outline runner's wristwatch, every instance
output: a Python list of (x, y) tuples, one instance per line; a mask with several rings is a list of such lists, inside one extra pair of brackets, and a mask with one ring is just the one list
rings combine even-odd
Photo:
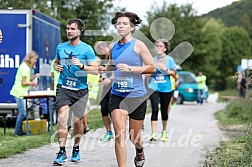
[(82, 66), (80, 69), (84, 70), (84, 66), (85, 67), (83, 63)]
[(131, 73), (132, 67), (133, 66), (128, 66), (129, 73), (130, 71)]

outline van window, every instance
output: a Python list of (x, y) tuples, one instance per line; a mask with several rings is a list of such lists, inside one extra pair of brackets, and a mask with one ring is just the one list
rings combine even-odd
[(196, 79), (195, 75), (191, 73), (186, 73), (188, 74), (179, 74), (180, 82), (187, 83), (196, 83)]

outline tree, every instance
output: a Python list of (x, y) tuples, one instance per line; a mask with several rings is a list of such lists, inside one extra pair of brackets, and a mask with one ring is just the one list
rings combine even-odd
[[(159, 18), (164, 17), (170, 19), (173, 23), (175, 27), (175, 33), (172, 39), (170, 39), (172, 50), (182, 42), (186, 41), (190, 42), (194, 48), (192, 55), (187, 58), (182, 64), (183, 69), (191, 71), (195, 73), (202, 71), (208, 76), (207, 83), (210, 88), (220, 90), (225, 89), (229, 80), (234, 73), (238, 64), (240, 63), (242, 57), (250, 55), (250, 49), (251, 45), (248, 33), (243, 28), (237, 27), (226, 28), (221, 21), (211, 18), (199, 17), (195, 15), (195, 12), (190, 5), (183, 5), (179, 7), (175, 4), (169, 6), (164, 2), (161, 8), (154, 4), (152, 8), (147, 13), (147, 18), (148, 24), (143, 26), (140, 30), (150, 39), (154, 42), (151, 35), (149, 28), (152, 23)], [(156, 29), (164, 30), (164, 25), (156, 26)], [(163, 38), (169, 39), (165, 34)]]
[(36, 9), (50, 16), (53, 11), (48, 5), (47, 1), (31, 0), (27, 1), (21, 0), (0, 0), (1, 8), (2, 9)]
[(221, 61), (222, 43), (221, 36), (222, 32), (225, 28), (222, 22), (213, 18), (211, 18), (206, 20), (204, 27), (202, 29), (202, 38), (200, 46), (201, 53), (199, 54), (203, 57), (205, 57), (204, 66), (204, 72), (207, 76), (208, 80), (207, 81), (208, 84), (211, 89), (215, 89), (218, 87), (218, 83), (216, 83), (216, 78), (217, 80), (222, 72), (223, 71), (219, 71), (218, 67), (216, 64)]
[(226, 88), (226, 84), (235, 73), (236, 71), (237, 66), (241, 63), (241, 59), (250, 57), (250, 53), (251, 42), (249, 36), (249, 34), (243, 28), (239, 27), (232, 27), (228, 28), (225, 28), (222, 34), (221, 33), (222, 45), (221, 59), (218, 65), (218, 67), (219, 71), (223, 71), (220, 74), (219, 79), (217, 82), (219, 86), (219, 89), (224, 89)]
[[(149, 12), (147, 12), (147, 17), (148, 25), (144, 25), (141, 30), (148, 38), (154, 41), (151, 37), (150, 31), (149, 30), (149, 26), (157, 19), (162, 17), (170, 19), (173, 23), (175, 27), (175, 33), (171, 40), (170, 37), (166, 36), (161, 37), (170, 40), (171, 45), (171, 49), (176, 48), (181, 42), (186, 41), (192, 44), (194, 50), (191, 56), (190, 56), (182, 63), (183, 69), (191, 71), (195, 73), (201, 70), (205, 67), (205, 61), (207, 53), (206, 48), (206, 44), (202, 41), (206, 40), (204, 37), (204, 33), (202, 29), (206, 21), (201, 18), (196, 16), (196, 11), (191, 8), (193, 7), (189, 4), (187, 5), (183, 5), (179, 7), (175, 4), (170, 5), (168, 6), (165, 1), (160, 9), (155, 3)], [(174, 62), (179, 63), (176, 61), (176, 57)], [(177, 56), (183, 56), (182, 54)], [(166, 28), (169, 30), (169, 27)]]
[[(113, 5), (113, 0), (98, 0), (94, 1), (88, 0), (89, 1), (75, 0), (49, 0), (45, 1), (35, 0), (26, 1), (22, 0), (0, 0), (1, 8), (6, 8), (11, 7), (14, 9), (35, 9), (57, 20), (61, 23), (61, 30), (62, 28), (61, 35), (62, 41), (66, 41), (66, 23), (68, 18), (79, 18), (84, 20), (85, 24), (85, 28), (89, 30), (107, 30), (109, 27), (111, 18), (113, 17), (113, 13), (117, 10), (124, 10), (124, 8), (116, 7), (116, 9)], [(94, 44), (96, 40), (103, 38), (101, 37), (96, 37), (85, 37), (85, 42), (90, 44)]]
[[(115, 9), (113, 5), (113, 0), (103, 0), (91, 1), (69, 0), (54, 0), (54, 9), (56, 6), (57, 10), (56, 19), (60, 20), (62, 24), (62, 29), (65, 30), (66, 26), (66, 22), (68, 18), (79, 18), (84, 20), (85, 24), (85, 29), (88, 30), (106, 30), (109, 28), (111, 17), (112, 19), (113, 14), (115, 11)], [(96, 42), (95, 41), (100, 39), (104, 39), (103, 37), (87, 36), (85, 38), (85, 42), (86, 42), (92, 45)], [(62, 37), (63, 41), (67, 40), (66, 33), (64, 30), (62, 33)], [(120, 10), (119, 6), (117, 9)]]

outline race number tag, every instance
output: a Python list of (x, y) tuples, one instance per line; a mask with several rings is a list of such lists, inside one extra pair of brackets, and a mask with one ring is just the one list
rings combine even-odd
[(129, 92), (133, 91), (133, 77), (118, 77), (114, 82), (114, 90), (120, 92)]
[(155, 83), (165, 83), (166, 82), (165, 77), (163, 74), (156, 74)]
[(108, 78), (107, 73), (103, 72), (105, 73), (102, 73), (102, 79), (104, 79)]
[(80, 83), (78, 79), (79, 78), (75, 78), (67, 77), (63, 79), (62, 87), (67, 89), (74, 90), (79, 90)]

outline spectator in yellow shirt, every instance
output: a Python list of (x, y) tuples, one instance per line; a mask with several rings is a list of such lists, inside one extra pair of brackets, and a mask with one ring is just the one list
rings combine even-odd
[(203, 75), (203, 74), (200, 70), (198, 77), (197, 75), (196, 80), (198, 84), (198, 94), (197, 103), (198, 103), (202, 104), (203, 102), (203, 100), (205, 96), (206, 80), (207, 79), (205, 75)]
[(25, 57), (18, 69), (15, 77), (15, 81), (13, 86), (10, 92), (10, 94), (14, 97), (17, 104), (18, 112), (18, 114), (15, 126), (15, 136), (21, 136), (22, 134), (22, 122), (24, 118), (24, 114), (26, 109), (25, 105), (25, 101), (23, 98), (23, 96), (28, 94), (29, 85), (30, 86), (37, 86), (38, 83), (36, 78), (37, 78), (41, 75), (38, 73), (31, 77), (30, 76), (32, 68), (36, 68), (36, 66), (35, 65), (38, 58), (38, 54), (34, 51), (30, 51)]

